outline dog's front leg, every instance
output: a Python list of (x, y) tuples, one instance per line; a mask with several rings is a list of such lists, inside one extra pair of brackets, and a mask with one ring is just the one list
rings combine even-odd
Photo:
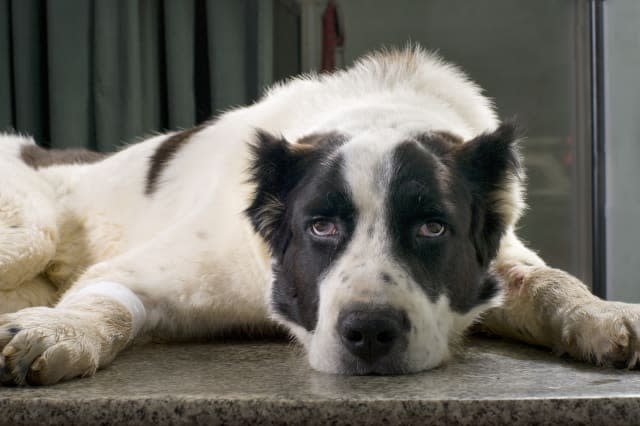
[(55, 308), (40, 307), (24, 309), (14, 313), (0, 316), (0, 381), (4, 384), (50, 384), (76, 377), (92, 375), (97, 369), (110, 363), (118, 352), (133, 338), (145, 319), (145, 308), (135, 294), (121, 284), (109, 282), (97, 282), (77, 289), (72, 289)]
[(640, 344), (638, 337), (640, 330), (640, 305), (604, 301), (593, 295), (583, 283), (566, 272), (546, 266), (535, 253), (525, 248), (511, 233), (503, 241), (494, 269), (503, 279), (505, 286), (505, 299), (502, 307), (490, 310), (483, 319), (481, 328), (500, 335), (551, 348), (559, 354), (566, 353), (578, 359), (602, 365), (626, 366), (630, 368), (639, 368)]

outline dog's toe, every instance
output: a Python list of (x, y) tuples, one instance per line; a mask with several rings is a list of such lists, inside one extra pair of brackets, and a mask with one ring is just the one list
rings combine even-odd
[(81, 349), (73, 342), (64, 341), (49, 348), (38, 358), (33, 363), (27, 373), (26, 382), (32, 385), (44, 385), (53, 384), (63, 380), (67, 380), (76, 377), (93, 375), (97, 368), (97, 361), (91, 352), (78, 350)]
[(640, 319), (632, 320), (628, 318), (625, 318), (624, 321), (629, 337), (628, 352), (626, 367), (629, 369), (640, 369)]
[[(14, 336), (6, 346), (2, 349), (3, 365), (2, 383), (7, 384), (12, 384), (21, 385), (26, 384), (26, 376), (34, 360), (44, 352), (48, 347), (54, 343), (50, 330), (37, 328), (31, 328), (16, 332)], [(15, 332), (18, 328), (14, 327)], [(10, 333), (5, 332), (5, 334), (14, 334)]]

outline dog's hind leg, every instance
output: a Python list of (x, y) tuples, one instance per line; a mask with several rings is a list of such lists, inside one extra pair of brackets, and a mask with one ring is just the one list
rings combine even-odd
[(37, 172), (22, 162), (19, 156), (20, 147), (34, 143), (29, 139), (16, 136), (0, 135), (0, 291), (17, 290), (21, 285), (34, 280), (54, 255), (58, 239), (53, 190)]
[(563, 271), (549, 267), (532, 251), (526, 248), (512, 232), (503, 238), (499, 254), (494, 265), (495, 272), (504, 280), (504, 302), (502, 306), (489, 311), (483, 319), (480, 329), (533, 344), (549, 347), (559, 354), (566, 353), (578, 359), (602, 365), (612, 365), (640, 368), (640, 305), (604, 301), (593, 295), (585, 285), (576, 278)]
[[(15, 290), (41, 273), (52, 258), (55, 252), (57, 237), (54, 224), (48, 223), (28, 213), (23, 215), (24, 210), (36, 208), (25, 204), (20, 204), (15, 208), (15, 199), (8, 201), (0, 191), (0, 291)], [(7, 204), (11, 204), (11, 214), (7, 214)]]
[(39, 275), (24, 282), (20, 285), (10, 290), (0, 290), (0, 314), (14, 312), (28, 307), (39, 306), (52, 306), (56, 301), (59, 295), (58, 290), (45, 276)]

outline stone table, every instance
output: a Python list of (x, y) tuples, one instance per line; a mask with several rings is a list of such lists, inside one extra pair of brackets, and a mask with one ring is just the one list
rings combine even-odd
[(315, 372), (309, 368), (299, 346), (281, 341), (231, 341), (203, 344), (151, 344), (135, 347), (121, 354), (111, 366), (88, 379), (76, 380), (49, 387), (0, 388), (0, 425), (40, 424), (243, 424), (252, 423), (275, 424), (566, 424), (640, 424), (640, 372), (593, 367), (555, 356), (546, 350), (495, 339), (473, 337), (467, 343), (463, 351), (445, 366), (428, 372), (404, 376), (336, 376)]

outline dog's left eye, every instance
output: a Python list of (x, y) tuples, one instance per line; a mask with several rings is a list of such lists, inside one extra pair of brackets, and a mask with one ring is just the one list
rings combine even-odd
[(446, 230), (446, 226), (442, 223), (433, 221), (433, 222), (423, 223), (418, 229), (418, 237), (431, 238), (442, 236)]
[(324, 219), (320, 219), (313, 222), (311, 226), (311, 231), (315, 236), (322, 237), (332, 237), (337, 236), (338, 232), (338, 228), (334, 222)]

